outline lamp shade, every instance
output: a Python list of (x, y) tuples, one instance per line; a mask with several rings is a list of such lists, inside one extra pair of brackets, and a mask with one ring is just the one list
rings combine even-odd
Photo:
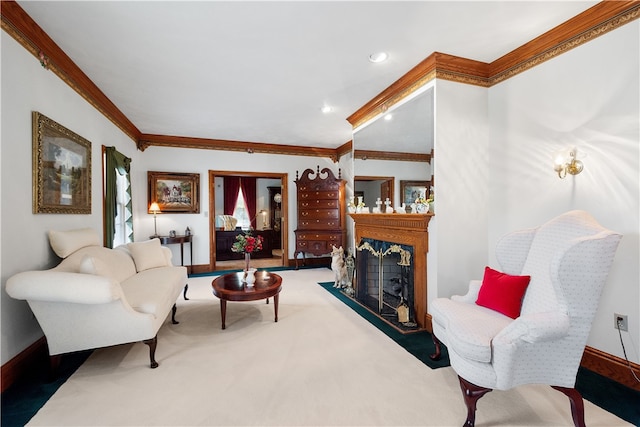
[(157, 202), (154, 202), (150, 205), (149, 210), (149, 211), (155, 213), (160, 212), (160, 208)]

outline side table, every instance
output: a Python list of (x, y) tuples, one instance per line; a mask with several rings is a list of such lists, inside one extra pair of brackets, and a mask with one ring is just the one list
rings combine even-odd
[[(150, 236), (150, 238), (159, 238), (161, 245), (180, 244), (180, 256), (181, 266), (184, 266), (184, 244), (189, 242), (190, 256), (190, 264), (188, 267), (189, 274), (192, 272), (193, 262), (193, 254), (192, 241), (193, 235), (178, 235), (174, 236)], [(188, 300), (187, 296), (188, 284), (186, 284), (183, 293), (183, 299)]]

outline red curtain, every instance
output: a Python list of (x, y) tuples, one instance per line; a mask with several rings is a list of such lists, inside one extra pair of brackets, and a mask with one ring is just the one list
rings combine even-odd
[(223, 178), (224, 198), (224, 215), (233, 215), (239, 193), (241, 183), (240, 182), (240, 177), (234, 176), (228, 176)]
[(240, 186), (241, 186), (245, 201), (245, 205), (251, 222), (251, 228), (256, 230), (256, 210), (257, 200), (256, 177), (242, 177), (240, 180)]

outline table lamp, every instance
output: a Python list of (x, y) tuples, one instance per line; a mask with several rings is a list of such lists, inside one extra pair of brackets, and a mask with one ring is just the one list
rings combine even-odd
[(158, 237), (157, 228), (156, 215), (161, 211), (157, 202), (153, 202), (149, 207), (149, 211), (153, 212), (154, 218), (154, 235), (150, 237)]

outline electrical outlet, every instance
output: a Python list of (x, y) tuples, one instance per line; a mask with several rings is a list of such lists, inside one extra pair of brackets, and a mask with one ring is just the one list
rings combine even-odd
[(622, 331), (628, 331), (628, 319), (627, 315), (623, 315), (615, 313), (614, 314), (614, 328), (618, 329), (618, 328)]

